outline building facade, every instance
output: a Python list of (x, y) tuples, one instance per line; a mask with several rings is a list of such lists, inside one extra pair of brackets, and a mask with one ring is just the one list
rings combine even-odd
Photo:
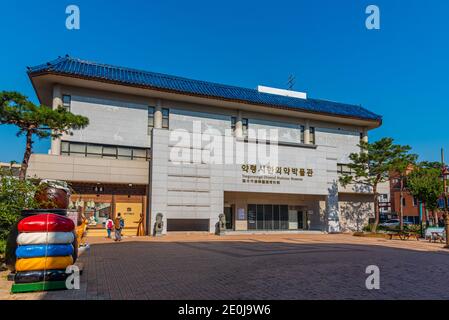
[(254, 90), (95, 63), (63, 56), (52, 62), (28, 69), (29, 76), (41, 103), (56, 108), (60, 106), (90, 119), (89, 127), (52, 141), (50, 154), (33, 154), (28, 175), (49, 179), (69, 180), (73, 188), (72, 205), (83, 210), (90, 219), (91, 229), (102, 228), (106, 217), (121, 213), (130, 233), (134, 232), (139, 221), (143, 220), (147, 234), (152, 234), (157, 213), (163, 214), (164, 232), (181, 231), (202, 231), (215, 232), (220, 214), (225, 214), (227, 229), (241, 232), (311, 230), (334, 232), (360, 230), (373, 212), (372, 191), (354, 184), (343, 188), (337, 181), (345, 169), (350, 153), (361, 151), (358, 145), (361, 139), (368, 141), (368, 131), (381, 126), (381, 117), (359, 106), (308, 98), (304, 93), (261, 87)]

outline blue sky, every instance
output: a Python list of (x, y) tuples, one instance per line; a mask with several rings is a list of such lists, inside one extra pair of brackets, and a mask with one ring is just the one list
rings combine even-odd
[[(25, 71), (27, 66), (40, 64), (65, 54), (85, 59), (223, 83), (253, 88), (260, 84), (284, 88), (290, 73), (296, 76), (296, 90), (305, 91), (312, 97), (362, 105), (384, 117), (384, 125), (369, 134), (371, 140), (390, 135), (397, 143), (410, 145), (422, 160), (439, 160), (440, 148), (445, 147), (449, 153), (448, 108), (447, 95), (449, 91), (449, 44), (447, 18), (449, 2), (444, 0), (412, 1), (395, 0), (379, 1), (336, 0), (218, 1), (129, 0), (125, 1), (74, 0), (70, 1), (9, 1), (0, 2), (0, 30), (2, 42), (0, 65), (0, 90), (18, 90), (37, 102), (35, 94)], [(16, 138), (14, 127), (0, 126), (0, 161), (21, 160), (24, 146), (23, 139)], [(78, 5), (81, 12), (81, 30), (70, 31), (65, 28), (65, 8), (72, 3)], [(365, 26), (365, 8), (370, 4), (376, 4), (381, 10), (381, 30), (367, 30)], [(50, 141), (38, 141), (35, 146), (35, 152), (47, 152)]]

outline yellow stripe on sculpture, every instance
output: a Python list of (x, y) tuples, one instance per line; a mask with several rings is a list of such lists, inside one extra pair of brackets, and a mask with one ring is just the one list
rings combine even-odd
[(67, 256), (63, 257), (56, 257), (36, 258), (18, 259), (16, 262), (16, 271), (21, 272), (28, 271), (49, 270), (66, 269), (66, 267), (73, 264), (73, 260), (72, 256)]

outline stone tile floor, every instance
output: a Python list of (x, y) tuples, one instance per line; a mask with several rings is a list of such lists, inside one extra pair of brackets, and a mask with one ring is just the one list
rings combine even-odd
[[(296, 234), (215, 236), (203, 234), (172, 234), (162, 238), (126, 238), (120, 243), (101, 238), (89, 238), (90, 249), (78, 259), (84, 264), (84, 272), (81, 278), (81, 289), (40, 293), (32, 293), (13, 295), (9, 293), (11, 282), (6, 281), (6, 271), (0, 274), (0, 299), (148, 299), (152, 300), (167, 299), (398, 299), (449, 299), (449, 250), (442, 249), (443, 245), (413, 240), (405, 241), (354, 237), (350, 235), (318, 235)], [(365, 286), (367, 276), (365, 272), (367, 265), (377, 265), (380, 269), (380, 290), (367, 290)]]

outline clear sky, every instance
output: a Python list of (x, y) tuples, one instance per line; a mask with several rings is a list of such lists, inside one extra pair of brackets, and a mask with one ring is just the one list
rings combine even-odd
[[(5, 0), (0, 3), (0, 30), (2, 45), (0, 51), (0, 90), (18, 90), (38, 102), (26, 73), (26, 67), (43, 63), (65, 54), (84, 59), (205, 80), (253, 88), (260, 84), (284, 88), (290, 74), (296, 75), (295, 90), (307, 92), (310, 97), (359, 104), (384, 117), (383, 127), (370, 132), (370, 140), (391, 135), (397, 143), (410, 145), (422, 160), (439, 160), (440, 148), (444, 146), (449, 154), (448, 108), (449, 78), (449, 23), (447, 19), (449, 0), (371, 0), (327, 0), (258, 1), (228, 0), (224, 1), (198, 0), (181, 1), (165, 0), (138, 1), (62, 0), (19, 1)], [(0, 126), (0, 161), (21, 160), (24, 147), (23, 139), (16, 139), (14, 127)], [(65, 8), (71, 4), (79, 5), (81, 13), (81, 30), (67, 30)], [(373, 3), (380, 8), (381, 30), (369, 30), (365, 27), (366, 7)], [(47, 152), (50, 141), (41, 141), (35, 144), (35, 152)]]

